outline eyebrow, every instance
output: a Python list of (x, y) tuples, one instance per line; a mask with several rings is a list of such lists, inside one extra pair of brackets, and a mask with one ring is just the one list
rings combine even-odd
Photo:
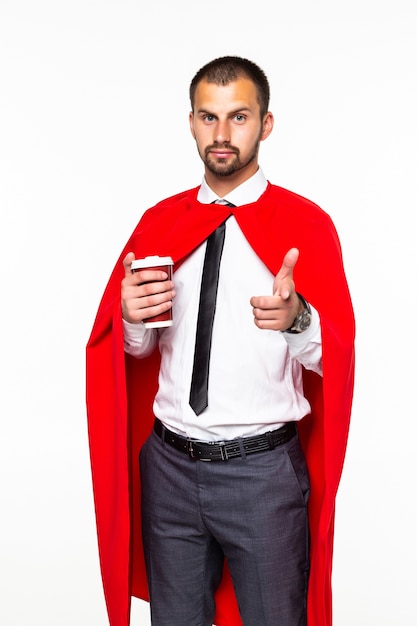
[[(241, 107), (228, 113), (228, 115), (235, 115), (240, 113), (247, 112), (252, 113), (252, 110), (248, 107)], [(206, 109), (202, 108), (196, 111), (197, 114), (206, 114), (216, 116), (216, 114)]]

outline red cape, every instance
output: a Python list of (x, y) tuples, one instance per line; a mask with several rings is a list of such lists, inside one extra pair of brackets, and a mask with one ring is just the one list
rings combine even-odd
[[(288, 249), (295, 246), (301, 251), (295, 270), (296, 289), (319, 311), (322, 328), (323, 354), (323, 379), (311, 372), (304, 372), (304, 389), (313, 411), (298, 426), (310, 473), (311, 491), (309, 510), (311, 538), (311, 567), (308, 598), (308, 626), (332, 626), (331, 579), (335, 499), (345, 455), (353, 391), (354, 355), (354, 318), (337, 233), (328, 215), (312, 202), (269, 183), (266, 191), (257, 202), (233, 209), (216, 205), (202, 205), (197, 200), (198, 187), (163, 201), (145, 213), (121, 254), (104, 293), (87, 347), (87, 406), (90, 449), (100, 561), (110, 626), (127, 626), (130, 621), (130, 601), (132, 595), (148, 600), (148, 594), (141, 539), (138, 452), (153, 426), (152, 402), (157, 389), (159, 351), (140, 361), (124, 354), (120, 296), (120, 284), (124, 274), (122, 260), (127, 252), (133, 251), (137, 258), (155, 254), (172, 256), (176, 267), (194, 249), (232, 212), (249, 243), (271, 272), (271, 284)], [(219, 626), (242, 626), (229, 573), (226, 566), (221, 585), (217, 592), (215, 624)]]

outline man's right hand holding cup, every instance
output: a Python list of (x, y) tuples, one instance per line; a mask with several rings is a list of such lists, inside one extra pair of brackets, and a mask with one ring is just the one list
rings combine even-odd
[(162, 266), (159, 268), (153, 264), (151, 268), (147, 268), (132, 270), (132, 262), (136, 260), (133, 252), (129, 252), (126, 256), (123, 261), (125, 272), (125, 276), (121, 284), (121, 295), (122, 315), (124, 320), (131, 323), (139, 323), (169, 311), (172, 307), (172, 301), (175, 296), (174, 284), (170, 277), (170, 267)]

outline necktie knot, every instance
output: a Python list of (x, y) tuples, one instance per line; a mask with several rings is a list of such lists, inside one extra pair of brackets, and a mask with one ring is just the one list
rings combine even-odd
[(217, 199), (213, 201), (212, 204), (218, 204), (220, 205), (232, 207), (236, 207), (237, 206), (224, 199)]

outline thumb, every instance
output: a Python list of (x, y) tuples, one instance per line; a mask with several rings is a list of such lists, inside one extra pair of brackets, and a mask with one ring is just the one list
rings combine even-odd
[(291, 248), (285, 255), (280, 269), (274, 280), (273, 287), (273, 291), (274, 295), (279, 295), (285, 299), (288, 299), (294, 286), (293, 275), (293, 271), (299, 257), (299, 250), (296, 248)]
[(123, 261), (123, 263), (125, 271), (125, 277), (129, 276), (131, 273), (131, 264), (134, 259), (135, 261), (135, 255), (133, 252), (129, 252), (125, 257)]

